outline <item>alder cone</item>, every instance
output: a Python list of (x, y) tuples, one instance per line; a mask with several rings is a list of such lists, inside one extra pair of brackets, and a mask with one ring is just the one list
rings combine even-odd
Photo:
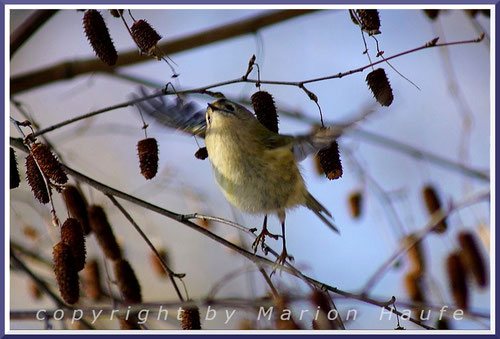
[(343, 172), (340, 156), (339, 148), (338, 144), (335, 140), (330, 146), (330, 147), (320, 150), (317, 154), (318, 159), (322, 169), (326, 176), (330, 180), (334, 180), (339, 178), (342, 176)]
[(46, 185), (42, 174), (40, 171), (32, 154), (31, 154), (26, 157), (25, 168), (26, 166), (26, 179), (35, 197), (40, 203), (45, 204), (49, 202), (49, 197)]
[(201, 330), (201, 326), (199, 310), (198, 307), (190, 307), (192, 308), (187, 308), (182, 310), (181, 317), (181, 325), (183, 330)]
[(138, 152), (140, 164), (141, 173), (147, 180), (152, 179), (156, 175), (158, 168), (158, 145), (156, 139), (152, 138), (145, 138), (147, 139), (140, 140), (137, 145)]
[(20, 182), (20, 176), (19, 174), (17, 162), (14, 149), (10, 146), (10, 189), (16, 188), (19, 186)]
[(260, 123), (268, 129), (273, 132), (278, 133), (278, 116), (275, 104), (272, 95), (265, 91), (258, 91), (251, 96), (251, 101), (257, 118)]
[(447, 270), (449, 282), (450, 289), (454, 299), (457, 307), (464, 310), (468, 309), (468, 288), (466, 278), (466, 271), (462, 262), (460, 255), (457, 253), (452, 253), (447, 259)]
[[(423, 188), (423, 194), (426, 206), (430, 215), (436, 212), (441, 209), (441, 201), (437, 193), (435, 187), (428, 185)], [(442, 219), (433, 229), (433, 232), (438, 233), (444, 233), (447, 229), (447, 224), (446, 219)]]
[(96, 237), (100, 246), (104, 253), (106, 257), (112, 260), (117, 260), (122, 258), (121, 250), (117, 242), (111, 226), (108, 221), (105, 213), (102, 207), (97, 205), (93, 205), (88, 208), (90, 226)]
[(143, 20), (135, 21), (131, 28), (132, 35), (141, 51), (147, 54), (151, 54), (161, 37), (157, 32), (147, 21)]
[(88, 40), (99, 59), (110, 66), (115, 65), (118, 57), (117, 53), (104, 20), (99, 11), (92, 9), (85, 11), (83, 19), (84, 30)]
[(71, 217), (77, 219), (82, 227), (83, 231), (85, 235), (89, 234), (91, 229), (90, 228), (88, 217), (87, 204), (85, 199), (78, 188), (72, 185), (66, 185), (62, 193), (63, 198), (66, 204), (66, 207)]
[(390, 106), (392, 103), (394, 98), (390, 84), (386, 74), (383, 68), (379, 68), (367, 74), (366, 81), (376, 100), (383, 106)]
[(76, 219), (72, 218), (68, 218), (61, 227), (61, 239), (63, 243), (67, 244), (70, 248), (72, 252), (74, 260), (76, 270), (79, 271), (83, 269), (85, 265), (86, 253), (85, 240), (82, 227)]
[(45, 144), (37, 143), (32, 147), (31, 152), (36, 160), (42, 172), (49, 178), (54, 182), (63, 185), (68, 181), (68, 178), (62, 167), (62, 166), (55, 156)]
[(82, 272), (83, 276), (84, 288), (85, 293), (91, 300), (96, 301), (100, 300), (103, 294), (101, 284), (101, 276), (99, 266), (97, 260), (93, 259), (88, 262)]
[(475, 237), (471, 232), (463, 232), (459, 233), (458, 237), (459, 243), (462, 249), (460, 253), (464, 264), (466, 269), (471, 273), (475, 280), (478, 285), (483, 288), (487, 286), (487, 266), (485, 261), (482, 255)]
[(75, 263), (70, 246), (62, 242), (60, 242), (53, 247), (53, 256), (54, 270), (60, 293), (61, 296), (65, 302), (71, 305), (76, 303), (79, 298), (79, 285), (78, 274), (75, 265)]
[(121, 259), (113, 262), (115, 278), (120, 291), (124, 299), (128, 303), (138, 303), (142, 302), (141, 288), (134, 271), (133, 270), (128, 261)]

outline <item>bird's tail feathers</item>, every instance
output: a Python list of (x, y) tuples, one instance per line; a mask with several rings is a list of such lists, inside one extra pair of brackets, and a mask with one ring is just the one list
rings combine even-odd
[(329, 217), (332, 218), (332, 216), (330, 212), (310, 194), (308, 192), (308, 195), (306, 199), (306, 207), (313, 211), (322, 221), (334, 231), (338, 233), (340, 233), (338, 229), (331, 221), (326, 218), (324, 214), (325, 214)]

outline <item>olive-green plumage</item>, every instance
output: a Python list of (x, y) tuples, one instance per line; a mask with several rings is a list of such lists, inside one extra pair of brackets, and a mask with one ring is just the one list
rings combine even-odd
[(207, 109), (206, 114), (207, 125), (205, 139), (207, 149), (216, 181), (227, 199), (240, 210), (254, 214), (277, 214), (283, 223), (286, 210), (302, 205), (308, 207), (329, 226), (336, 231), (335, 226), (322, 214), (331, 215), (307, 190), (297, 164), (297, 158), (292, 149), (300, 144), (313, 144), (324, 139), (333, 140), (333, 131), (328, 132), (324, 130), (311, 135), (295, 137), (274, 133), (263, 126), (252, 113), (242, 106), (225, 99), (220, 99), (211, 103)]

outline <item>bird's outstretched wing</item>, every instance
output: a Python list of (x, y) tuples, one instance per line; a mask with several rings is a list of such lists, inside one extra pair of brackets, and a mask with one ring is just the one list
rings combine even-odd
[(290, 148), (298, 162), (303, 161), (307, 156), (315, 154), (322, 149), (329, 147), (330, 145), (349, 129), (353, 128), (356, 123), (364, 119), (365, 117), (374, 112), (374, 108), (367, 108), (361, 115), (345, 123), (318, 129), (314, 132), (309, 134), (296, 136), (290, 136), (274, 134), (267, 137), (263, 141), (269, 149), (278, 149), (283, 147)]
[[(182, 100), (178, 98), (169, 100), (166, 96), (160, 96), (138, 102), (135, 105), (141, 113), (151, 117), (161, 124), (170, 128), (182, 131), (196, 136), (204, 137), (206, 128), (205, 109), (201, 107), (192, 101)], [(135, 93), (130, 96), (135, 100), (152, 95), (147, 93), (144, 87), (140, 87), (140, 94)]]

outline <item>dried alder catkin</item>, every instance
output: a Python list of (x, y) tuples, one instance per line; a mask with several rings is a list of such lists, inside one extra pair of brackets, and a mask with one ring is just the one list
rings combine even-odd
[(251, 96), (251, 101), (257, 118), (260, 123), (268, 129), (273, 132), (278, 133), (278, 116), (275, 104), (272, 95), (265, 91), (258, 91)]
[(49, 202), (49, 197), (46, 185), (42, 174), (39, 169), (35, 160), (32, 154), (31, 154), (26, 157), (25, 167), (26, 165), (26, 179), (35, 197), (40, 203), (45, 204)]
[(61, 296), (65, 302), (71, 305), (76, 303), (79, 298), (79, 284), (78, 275), (71, 249), (68, 245), (62, 242), (60, 242), (53, 247), (53, 256), (54, 270), (60, 293)]
[(120, 15), (123, 14), (123, 9), (112, 9), (110, 10), (109, 10), (111, 15), (114, 17), (119, 18), (120, 18)]
[(330, 180), (334, 180), (339, 178), (342, 176), (343, 172), (340, 156), (339, 148), (338, 144), (335, 140), (328, 148), (323, 149), (318, 152), (316, 156), (318, 157), (320, 165), (327, 178)]
[(83, 269), (85, 265), (86, 255), (85, 240), (82, 227), (77, 219), (72, 218), (68, 218), (61, 227), (61, 241), (69, 246), (72, 252), (74, 260), (76, 270), (79, 271)]
[[(441, 209), (441, 201), (437, 193), (435, 187), (428, 185), (423, 188), (423, 195), (426, 206), (429, 214), (433, 214)], [(447, 224), (446, 219), (442, 219), (439, 223), (436, 224), (433, 230), (436, 233), (444, 233), (447, 228)]]
[(194, 307), (186, 308), (182, 310), (181, 317), (181, 325), (183, 330), (201, 330), (201, 326), (199, 310), (197, 306)]
[(379, 68), (367, 74), (366, 81), (376, 100), (383, 106), (390, 106), (394, 99), (391, 87), (389, 81), (385, 72), (383, 68)]
[(16, 188), (19, 186), (20, 182), (20, 177), (18, 169), (17, 162), (14, 149), (10, 146), (10, 189)]
[(139, 320), (136, 315), (130, 314), (128, 318), (121, 316), (118, 317), (121, 331), (122, 330), (141, 330), (141, 328), (139, 324), (138, 325)]
[(463, 264), (459, 253), (452, 253), (447, 259), (447, 270), (449, 282), (450, 290), (455, 301), (457, 307), (461, 309), (466, 310), (468, 306), (468, 288), (466, 278), (466, 271)]
[(422, 249), (422, 244), (421, 239), (415, 242), (416, 238), (416, 234), (412, 233), (405, 238), (405, 245), (410, 245), (408, 244), (414, 243), (408, 250), (407, 255), (409, 260), (410, 268), (410, 272), (414, 274), (415, 276), (420, 277), (422, 276), (426, 267), (424, 257), (424, 253)]
[(374, 9), (375, 10), (367, 9), (358, 9), (357, 14), (362, 24), (362, 29), (370, 35), (376, 35), (381, 33), (379, 29), (381, 25), (378, 10)]
[(96, 259), (92, 259), (86, 264), (84, 269), (82, 272), (83, 280), (83, 284), (85, 295), (94, 301), (98, 301), (102, 298), (103, 292), (101, 284), (101, 275), (98, 262)]
[(121, 259), (113, 262), (114, 273), (117, 285), (124, 299), (128, 303), (138, 303), (142, 302), (141, 288), (134, 271), (130, 265), (128, 261)]
[(31, 152), (36, 160), (42, 172), (51, 180), (56, 183), (61, 185), (65, 184), (68, 180), (68, 178), (62, 167), (62, 166), (55, 156), (45, 144), (37, 143), (31, 148)]
[(107, 27), (101, 14), (97, 10), (91, 9), (85, 12), (83, 19), (84, 30), (88, 40), (96, 54), (102, 61), (110, 66), (115, 65), (118, 57), (116, 50), (114, 46)]
[(147, 180), (152, 179), (156, 175), (158, 168), (158, 145), (156, 139), (152, 138), (145, 138), (147, 139), (140, 140), (137, 145), (139, 159), (140, 165), (141, 173)]
[(71, 217), (77, 219), (82, 227), (83, 231), (85, 235), (89, 234), (90, 228), (88, 218), (87, 204), (84, 197), (78, 188), (72, 185), (66, 185), (62, 192), (62, 196), (65, 202), (68, 211)]
[(348, 197), (348, 201), (349, 209), (351, 216), (356, 219), (360, 217), (362, 210), (362, 206), (363, 196), (361, 191), (355, 191), (351, 193), (350, 193)]
[(195, 157), (201, 160), (205, 160), (208, 156), (208, 152), (206, 147), (201, 147), (194, 153)]
[(161, 37), (151, 26), (147, 21), (143, 20), (135, 21), (131, 28), (132, 35), (136, 43), (142, 52), (146, 54), (152, 54), (153, 51)]
[(458, 238), (461, 249), (460, 255), (464, 265), (468, 272), (470, 272), (479, 286), (484, 288), (487, 284), (487, 266), (485, 261), (482, 255), (479, 247), (475, 237), (471, 232), (464, 231), (459, 233)]
[(104, 253), (107, 258), (112, 260), (116, 260), (121, 258), (121, 250), (117, 242), (111, 226), (108, 221), (105, 213), (102, 207), (97, 205), (91, 205), (88, 210), (89, 216), (89, 220), (90, 226), (95, 235), (100, 246)]

